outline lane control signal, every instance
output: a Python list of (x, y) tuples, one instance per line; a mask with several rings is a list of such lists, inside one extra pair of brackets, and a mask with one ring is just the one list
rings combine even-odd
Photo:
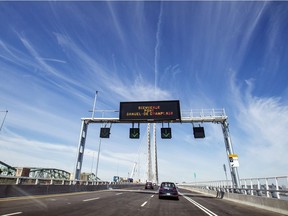
[(169, 128), (161, 128), (161, 138), (164, 139), (171, 139), (172, 137), (172, 135), (171, 128), (167, 127)]
[(109, 138), (110, 136), (110, 128), (100, 128), (100, 138)]
[(194, 138), (205, 138), (205, 136), (204, 127), (193, 127), (193, 130)]
[(140, 131), (139, 128), (130, 128), (129, 138), (130, 137), (132, 139), (139, 139), (140, 135)]

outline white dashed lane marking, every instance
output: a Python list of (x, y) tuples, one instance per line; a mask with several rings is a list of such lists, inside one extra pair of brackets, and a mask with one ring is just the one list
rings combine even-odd
[(12, 213), (1, 215), (2, 216), (10, 216), (22, 214), (22, 212), (14, 212), (16, 213)]
[(145, 201), (141, 206), (142, 207), (144, 207), (147, 203), (149, 201)]
[(100, 197), (95, 197), (97, 198), (92, 198), (83, 200), (83, 202), (91, 201), (100, 199)]

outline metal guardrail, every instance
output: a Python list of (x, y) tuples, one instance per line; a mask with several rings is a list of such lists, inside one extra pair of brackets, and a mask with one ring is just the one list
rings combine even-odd
[(247, 195), (258, 196), (264, 196), (270, 198), (275, 198), (284, 200), (288, 200), (288, 176), (276, 176), (274, 177), (254, 178), (250, 178), (240, 179), (240, 183), (241, 187), (239, 188), (233, 188), (232, 181), (228, 180), (213, 181), (197, 182), (192, 183), (178, 184), (181, 186), (186, 186), (194, 188), (200, 188), (209, 190), (213, 190), (219, 192), (235, 193), (239, 193)]
[(55, 179), (39, 178), (24, 177), (6, 176), (1, 176), (0, 174), (0, 185), (6, 184), (7, 185), (20, 185), (18, 184), (25, 185), (102, 185), (121, 184), (126, 184), (130, 182), (118, 182), (98, 181), (94, 181), (74, 180)]

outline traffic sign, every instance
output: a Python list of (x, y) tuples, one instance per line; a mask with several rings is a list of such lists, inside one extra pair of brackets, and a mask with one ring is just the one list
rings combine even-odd
[(204, 127), (193, 127), (193, 130), (194, 138), (204, 138), (205, 136)]
[(171, 139), (172, 137), (172, 135), (171, 128), (161, 128), (161, 138), (164, 139)]
[(238, 155), (236, 154), (230, 154), (228, 155), (231, 167), (239, 167)]
[(180, 121), (181, 119), (180, 108), (180, 104), (179, 100), (172, 100), (170, 101), (148, 101), (126, 102), (120, 102), (120, 105), (119, 120), (123, 122), (128, 121), (144, 121), (144, 122), (148, 120), (151, 121), (167, 121), (176, 120)]
[(130, 137), (132, 139), (139, 139), (140, 135), (140, 131), (139, 128), (130, 128), (129, 138)]
[(100, 131), (100, 138), (109, 138), (110, 136), (110, 128), (101, 128)]
[(228, 157), (231, 158), (238, 158), (238, 155), (236, 154), (229, 154)]

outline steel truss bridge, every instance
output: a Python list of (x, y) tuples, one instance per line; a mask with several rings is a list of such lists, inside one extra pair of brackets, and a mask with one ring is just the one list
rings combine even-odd
[(0, 175), (9, 176), (15, 176), (16, 172), (16, 168), (13, 167), (1, 161), (0, 162)]
[(29, 176), (33, 178), (45, 178), (56, 179), (60, 179), (69, 180), (70, 178), (70, 173), (64, 170), (52, 168), (30, 168), (30, 174)]
[[(70, 173), (64, 170), (53, 168), (26, 167), (29, 169), (29, 177), (32, 178), (39, 179), (37, 178), (50, 179), (57, 179), (70, 180)], [(13, 167), (1, 161), (0, 162), (0, 175), (3, 176), (16, 176), (16, 172), (18, 167)], [(91, 180), (93, 180), (93, 178), (91, 175)]]
[[(123, 120), (119, 120), (119, 111), (115, 110), (97, 110), (96, 112), (93, 107), (93, 113), (91, 118), (81, 118), (82, 124), (80, 134), (77, 159), (75, 169), (75, 180), (80, 180), (80, 177), (83, 160), (86, 139), (87, 137), (87, 131), (89, 124), (96, 124), (94, 123), (103, 124), (110, 124), (133, 123), (131, 124), (138, 123), (193, 123), (213, 123), (220, 124), (222, 128), (227, 156), (229, 161), (229, 155), (235, 155), (234, 152), (231, 139), (229, 130), (228, 117), (226, 114), (224, 109), (200, 109), (196, 110), (192, 109), (191, 110), (181, 111), (181, 120), (156, 120), (152, 119), (135, 121)], [(232, 185), (233, 188), (240, 188), (240, 182), (237, 167), (231, 166), (231, 163), (229, 163), (230, 171), (233, 184)], [(100, 113), (100, 117), (94, 117), (94, 112)], [(156, 172), (156, 177), (158, 174)]]

